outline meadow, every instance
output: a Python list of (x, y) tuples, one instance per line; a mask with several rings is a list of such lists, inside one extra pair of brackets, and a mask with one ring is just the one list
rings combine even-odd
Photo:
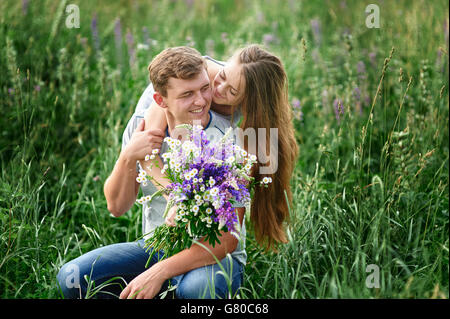
[[(248, 219), (247, 253), (248, 257), (241, 298), (449, 298), (449, 125), (448, 1), (369, 1), (379, 7), (380, 28), (367, 28), (365, 8), (370, 2), (345, 0), (341, 1), (210, 0), (116, 1), (24, 1), (3, 0), (0, 6), (0, 298), (60, 298), (55, 275), (64, 263), (101, 245), (135, 240), (141, 236), (140, 206), (136, 205), (119, 219), (109, 215), (102, 186), (111, 171), (120, 151), (123, 130), (148, 82), (147, 66), (155, 54), (169, 46), (188, 45), (216, 59), (225, 60), (237, 49), (249, 43), (259, 43), (282, 59), (289, 77), (289, 91), (300, 154), (292, 179), (294, 198), (287, 227), (289, 242), (279, 247), (278, 253), (266, 252), (257, 245)], [(69, 3), (79, 6), (80, 28), (70, 28), (66, 25)], [(373, 288), (372, 275), (378, 269), (379, 281)]]

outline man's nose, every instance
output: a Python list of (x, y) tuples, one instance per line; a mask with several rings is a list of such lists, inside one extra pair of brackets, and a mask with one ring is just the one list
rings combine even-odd
[(202, 106), (206, 104), (206, 100), (202, 93), (203, 92), (197, 92), (195, 97), (194, 104), (197, 105)]

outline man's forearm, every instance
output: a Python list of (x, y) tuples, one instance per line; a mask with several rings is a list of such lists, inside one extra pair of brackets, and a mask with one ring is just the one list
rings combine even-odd
[(139, 184), (136, 181), (137, 174), (136, 169), (136, 162), (131, 161), (128, 159), (121, 153), (117, 161), (111, 174), (106, 181), (104, 187), (104, 193), (107, 201), (108, 209), (115, 217), (119, 217), (131, 208), (135, 201), (137, 196)]

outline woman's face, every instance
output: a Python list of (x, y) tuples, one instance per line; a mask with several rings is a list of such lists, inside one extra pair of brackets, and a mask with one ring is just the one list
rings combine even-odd
[(244, 93), (245, 85), (245, 81), (242, 75), (242, 66), (238, 63), (237, 58), (231, 58), (229, 62), (217, 73), (214, 79), (212, 96), (214, 104), (225, 105), (236, 105), (240, 100)]

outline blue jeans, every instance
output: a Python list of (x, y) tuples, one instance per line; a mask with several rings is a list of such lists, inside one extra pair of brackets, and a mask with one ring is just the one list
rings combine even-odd
[[(116, 298), (131, 280), (146, 270), (146, 264), (151, 253), (144, 248), (144, 240), (114, 244), (102, 247), (89, 252), (63, 265), (57, 276), (58, 283), (65, 298), (81, 298), (90, 297), (95, 292), (94, 298)], [(217, 264), (201, 267), (170, 279), (170, 285), (176, 286), (175, 295), (179, 299), (214, 298), (225, 298), (230, 295), (234, 297), (243, 282), (243, 266), (230, 256), (222, 259), (220, 263), (229, 277), (227, 281), (223, 275), (221, 267)], [(148, 265), (149, 268), (160, 260), (163, 252), (155, 253)], [(169, 285), (169, 281), (166, 281), (160, 292), (165, 291)], [(95, 290), (104, 284), (100, 291)], [(89, 286), (87, 278), (90, 278), (91, 283)]]

